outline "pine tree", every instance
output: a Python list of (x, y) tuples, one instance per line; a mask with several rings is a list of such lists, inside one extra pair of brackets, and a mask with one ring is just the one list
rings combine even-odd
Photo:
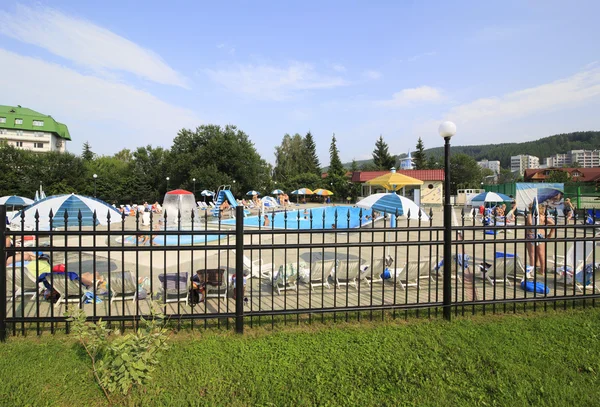
[(380, 170), (388, 170), (395, 166), (395, 159), (389, 152), (387, 143), (385, 143), (381, 134), (379, 138), (376, 142), (375, 147), (373, 151), (373, 162), (376, 167)]
[(83, 144), (82, 155), (82, 159), (86, 161), (91, 161), (93, 160), (95, 155), (91, 149), (91, 145), (87, 141)]
[(321, 177), (321, 172), (320, 163), (316, 151), (316, 145), (314, 141), (313, 137), (310, 131), (306, 135), (304, 139), (304, 145), (306, 157), (305, 159), (307, 168), (309, 173), (313, 173)]
[(426, 155), (424, 151), (424, 146), (421, 138), (419, 137), (416, 147), (416, 151), (414, 152), (412, 156), (414, 165), (414, 168), (418, 170), (425, 169), (427, 168), (427, 159)]
[(334, 134), (331, 141), (330, 150), (330, 163), (328, 171), (328, 176), (336, 176), (341, 177), (345, 176), (346, 170), (345, 170), (341, 161), (339, 157), (339, 153), (336, 144), (336, 139)]

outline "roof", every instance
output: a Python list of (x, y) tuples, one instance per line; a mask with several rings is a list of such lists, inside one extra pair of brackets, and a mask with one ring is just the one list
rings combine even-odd
[(542, 181), (546, 179), (545, 171), (549, 171), (551, 172), (556, 171), (564, 171), (569, 173), (572, 177), (574, 172), (581, 174), (573, 178), (579, 181), (584, 182), (600, 182), (600, 168), (595, 168), (555, 168), (533, 169), (526, 169), (524, 173), (524, 180), (538, 180)]
[[(444, 181), (444, 170), (437, 169), (435, 170), (396, 170), (397, 173), (401, 174), (424, 181)], [(352, 182), (359, 183), (363, 183), (371, 180), (375, 178), (386, 174), (391, 171), (355, 171), (352, 176)]]
[[(4, 118), (6, 119), (4, 123), (0, 122), (0, 128), (15, 130), (22, 130), (48, 132), (55, 134), (56, 136), (66, 140), (71, 140), (70, 134), (66, 125), (58, 122), (50, 116), (41, 113), (28, 108), (24, 108), (20, 106), (14, 106), (0, 105), (0, 118)], [(43, 126), (33, 126), (33, 121), (43, 121)], [(15, 124), (15, 119), (22, 119), (22, 124)]]
[(183, 195), (192, 194), (192, 192), (186, 190), (180, 189), (175, 189), (177, 190), (173, 190), (166, 193), (170, 195), (172, 194), (175, 195)]

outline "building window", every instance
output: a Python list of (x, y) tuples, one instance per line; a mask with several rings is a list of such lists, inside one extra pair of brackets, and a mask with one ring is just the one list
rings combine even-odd
[(428, 187), (428, 189), (433, 189), (434, 188), (433, 184), (429, 184)]
[(16, 144), (15, 145), (18, 147), (23, 147), (23, 143), (22, 141), (18, 141), (14, 143)]
[(19, 118), (16, 118), (15, 121), (15, 125), (21, 125), (23, 124), (23, 120)]
[(16, 133), (17, 136), (21, 136), (23, 135), (23, 131), (21, 130), (17, 130)]
[(4, 129), (0, 129), (0, 134), (5, 134), (8, 132)]
[(0, 117), (0, 123), (6, 123), (6, 117)]
[(33, 120), (32, 125), (38, 127), (42, 127), (44, 126), (44, 122), (40, 120)]
[(43, 143), (39, 142), (35, 142), (34, 144), (34, 148), (43, 148)]

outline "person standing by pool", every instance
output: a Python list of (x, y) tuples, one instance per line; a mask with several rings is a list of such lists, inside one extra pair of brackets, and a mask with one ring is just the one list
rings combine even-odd
[(270, 221), (268, 217), (269, 216), (265, 214), (264, 217), (264, 227), (269, 227), (270, 223)]
[[(527, 251), (529, 258), (529, 266), (532, 267), (538, 266), (541, 275), (545, 274), (546, 268), (545, 250), (546, 244), (541, 240), (554, 237), (555, 229), (535, 229), (526, 229)], [(533, 204), (531, 204), (529, 213), (527, 214), (526, 223), (527, 226), (540, 226), (544, 225), (551, 226), (555, 225), (554, 219), (545, 216), (546, 207), (540, 205), (538, 209), (533, 208)]]
[(570, 198), (566, 198), (564, 202), (564, 207), (563, 211), (565, 216), (565, 224), (568, 224), (569, 220), (571, 220), (573, 217), (574, 212), (575, 208), (574, 206), (570, 200)]

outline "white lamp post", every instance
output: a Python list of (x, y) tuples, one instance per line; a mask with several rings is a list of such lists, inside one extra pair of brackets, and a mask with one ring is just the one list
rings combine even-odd
[(170, 177), (166, 177), (167, 185), (167, 193), (169, 190), (169, 185)]
[(440, 125), (438, 130), (440, 135), (444, 140), (444, 153), (445, 163), (444, 170), (445, 174), (444, 181), (444, 249), (443, 281), (443, 314), (445, 320), (451, 320), (451, 305), (452, 295), (451, 282), (452, 248), (451, 244), (452, 234), (451, 214), (452, 208), (450, 204), (450, 139), (456, 134), (456, 126), (453, 122), (445, 121)]
[(97, 193), (96, 182), (98, 175), (94, 173), (93, 175), (94, 183), (94, 197), (96, 197)]

